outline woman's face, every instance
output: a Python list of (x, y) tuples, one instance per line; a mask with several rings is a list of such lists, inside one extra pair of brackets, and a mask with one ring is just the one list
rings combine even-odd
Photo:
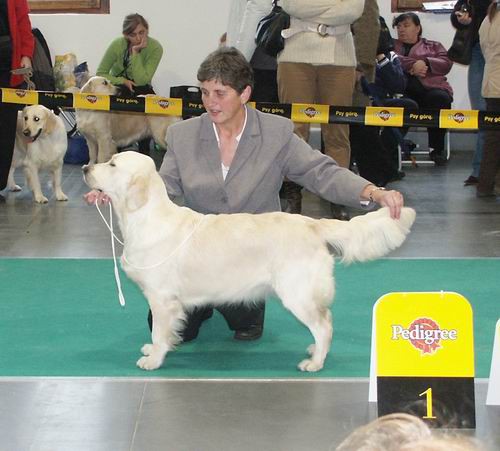
[(399, 23), (396, 27), (398, 36), (398, 39), (402, 42), (406, 44), (412, 44), (416, 43), (419, 39), (419, 35), (421, 28), (420, 26), (415, 24), (412, 20), (408, 18)]
[(233, 88), (215, 80), (201, 82), (201, 91), (203, 104), (212, 121), (217, 125), (230, 125), (240, 119), (242, 114), (244, 114), (243, 105), (248, 101), (251, 91), (249, 86), (240, 94)]
[(146, 38), (148, 34), (148, 29), (141, 24), (140, 24), (136, 26), (136, 27), (131, 33), (124, 35), (125, 37), (129, 42), (131, 46), (134, 46), (139, 44), (143, 41), (142, 40)]

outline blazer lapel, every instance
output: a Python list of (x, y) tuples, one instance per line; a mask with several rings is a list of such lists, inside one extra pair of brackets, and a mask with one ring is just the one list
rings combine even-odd
[(237, 148), (236, 153), (225, 180), (226, 184), (241, 170), (257, 146), (260, 138), (260, 128), (258, 124), (257, 117), (255, 110), (247, 106), (247, 122), (246, 126)]
[(212, 122), (206, 113), (201, 116), (202, 125), (200, 131), (200, 139), (202, 147), (202, 153), (207, 162), (210, 169), (220, 185), (224, 187), (224, 182), (221, 165), (220, 153)]

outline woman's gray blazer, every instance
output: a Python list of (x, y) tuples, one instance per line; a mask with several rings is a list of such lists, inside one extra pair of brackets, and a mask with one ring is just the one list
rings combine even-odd
[(284, 176), (323, 198), (334, 203), (360, 208), (360, 193), (370, 182), (339, 166), (331, 158), (312, 148), (293, 132), (293, 123), (288, 119), (247, 108), (247, 122), (225, 181), (222, 176), (221, 159), (212, 121), (207, 114), (177, 123), (168, 128), (167, 137), (168, 148), (160, 172), (171, 198), (183, 197), (185, 206), (202, 213), (260, 213), (280, 210), (279, 192)]

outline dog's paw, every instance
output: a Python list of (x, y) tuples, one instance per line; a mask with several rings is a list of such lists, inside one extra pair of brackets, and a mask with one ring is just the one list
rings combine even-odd
[(40, 196), (36, 196), (34, 200), (35, 200), (36, 203), (44, 204), (48, 203), (48, 199), (44, 196), (42, 195)]
[(67, 201), (68, 199), (68, 198), (62, 191), (60, 194), (59, 192), (56, 196), (57, 201)]
[(320, 364), (310, 359), (306, 359), (299, 363), (298, 367), (301, 371), (308, 372), (315, 372), (320, 370), (323, 368), (323, 364)]
[(16, 184), (14, 185), (10, 187), (9, 186), (9, 191), (13, 192), (17, 192), (22, 191), (22, 188), (18, 185)]
[(141, 348), (141, 352), (144, 356), (148, 356), (152, 354), (154, 349), (154, 348), (153, 344), (146, 344)]
[(137, 366), (142, 369), (145, 370), (153, 370), (157, 369), (161, 366), (163, 359), (158, 359), (152, 356), (142, 356), (137, 362)]

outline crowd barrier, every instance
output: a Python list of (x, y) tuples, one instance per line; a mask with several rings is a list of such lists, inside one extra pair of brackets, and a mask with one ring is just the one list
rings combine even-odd
[[(325, 123), (401, 127), (423, 127), (471, 130), (500, 129), (500, 112), (453, 109), (432, 110), (424, 109), (415, 110), (392, 107), (352, 107), (312, 104), (282, 104), (250, 102), (249, 105), (263, 112), (274, 114), (288, 118), (295, 122), (321, 124)], [(63, 108), (86, 109), (104, 111), (118, 111), (181, 116), (197, 116), (206, 111), (201, 103), (195, 103), (178, 98), (170, 98), (157, 96), (137, 97), (126, 97), (81, 93), (62, 93), (2, 88), (1, 102), (27, 105), (40, 104), (50, 108)]]

